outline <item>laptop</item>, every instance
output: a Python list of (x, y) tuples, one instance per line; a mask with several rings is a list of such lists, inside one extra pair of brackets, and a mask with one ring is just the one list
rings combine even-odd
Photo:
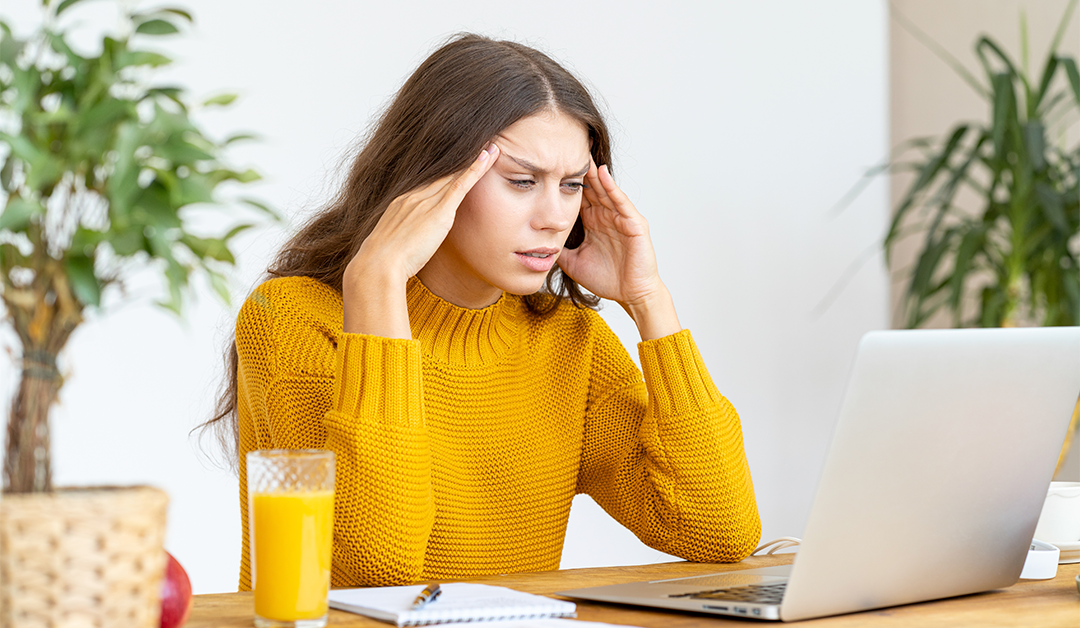
[(570, 598), (771, 620), (794, 621), (938, 599), (1012, 586), (1019, 578), (1080, 390), (1080, 327), (884, 331), (868, 333), (862, 338), (800, 548), (792, 565), (719, 573), (712, 575), (578, 589), (556, 593)]

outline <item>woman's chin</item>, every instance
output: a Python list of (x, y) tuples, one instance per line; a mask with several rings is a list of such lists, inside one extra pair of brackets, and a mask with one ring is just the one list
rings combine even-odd
[(547, 274), (545, 273), (538, 277), (524, 277), (509, 279), (501, 288), (507, 293), (520, 296), (524, 296), (533, 294), (541, 290), (545, 283)]

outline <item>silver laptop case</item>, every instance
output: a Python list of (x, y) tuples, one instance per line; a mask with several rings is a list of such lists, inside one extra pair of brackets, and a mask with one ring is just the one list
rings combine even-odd
[[(632, 585), (633, 593), (615, 586), (564, 592), (572, 597), (790, 621), (924, 601), (1012, 586), (1018, 579), (1080, 389), (1080, 327), (1052, 328), (893, 331), (871, 332), (861, 342), (816, 495), (781, 605), (777, 607), (710, 602), (672, 596), (681, 584), (688, 591), (705, 589), (701, 578)], [(760, 576), (767, 583), (783, 568), (739, 571), (741, 578)]]

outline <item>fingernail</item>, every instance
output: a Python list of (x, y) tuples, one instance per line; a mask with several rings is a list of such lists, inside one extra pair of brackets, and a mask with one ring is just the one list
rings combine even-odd
[(496, 145), (494, 143), (490, 143), (486, 148), (485, 151), (492, 155), (494, 155), (497, 149)]
[(489, 158), (490, 154), (486, 148), (485, 150), (481, 151), (481, 152), (477, 158), (477, 161), (482, 162), (486, 161)]

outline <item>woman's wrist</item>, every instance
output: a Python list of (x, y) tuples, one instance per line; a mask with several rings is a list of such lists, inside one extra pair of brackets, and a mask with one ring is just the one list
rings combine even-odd
[(359, 260), (353, 260), (358, 264), (351, 263), (344, 274), (342, 287), (343, 303), (343, 332), (365, 334), (389, 338), (412, 339), (406, 300), (406, 283), (408, 279), (399, 273), (383, 269), (375, 269)]
[(642, 341), (657, 339), (676, 333), (682, 330), (670, 293), (664, 286), (646, 298), (631, 302), (620, 304), (636, 324)]

